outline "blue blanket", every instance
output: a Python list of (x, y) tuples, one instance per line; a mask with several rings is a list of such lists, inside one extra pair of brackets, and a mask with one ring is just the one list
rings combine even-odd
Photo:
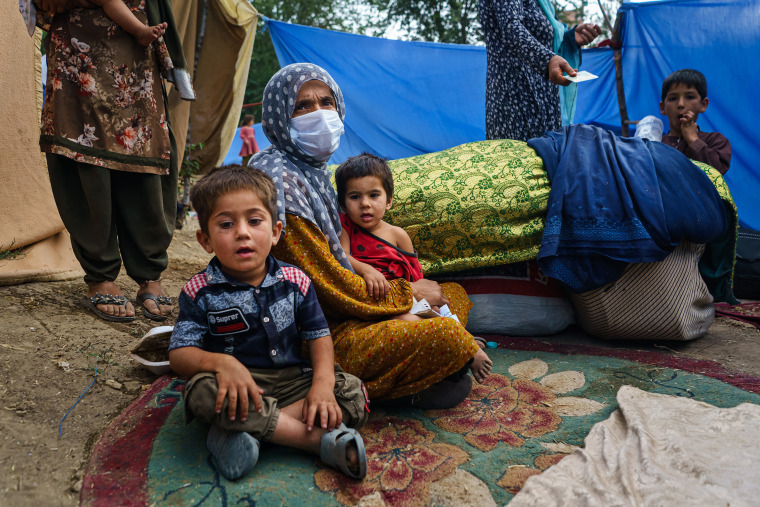
[(551, 183), (546, 222), (537, 260), (544, 273), (565, 283), (575, 292), (583, 292), (600, 287), (619, 278), (628, 263), (661, 261), (683, 240), (704, 245), (727, 232), (726, 211), (718, 193), (707, 175), (678, 151), (663, 144), (635, 138), (621, 138), (601, 128), (585, 125), (573, 125), (528, 141), (543, 160)]

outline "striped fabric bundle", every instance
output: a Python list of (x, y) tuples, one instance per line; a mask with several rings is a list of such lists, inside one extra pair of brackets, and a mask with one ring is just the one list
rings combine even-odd
[(590, 334), (603, 339), (618, 340), (691, 340), (705, 335), (714, 319), (713, 299), (699, 273), (698, 264), (705, 246), (683, 242), (661, 262), (630, 264), (623, 275), (615, 282), (594, 290), (570, 296), (576, 311), (576, 319), (583, 329)]

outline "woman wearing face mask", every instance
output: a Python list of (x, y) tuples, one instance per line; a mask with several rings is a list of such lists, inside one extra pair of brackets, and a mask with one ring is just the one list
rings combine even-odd
[(432, 305), (448, 304), (464, 324), (472, 306), (462, 288), (454, 284), (439, 285), (435, 282), (423, 279), (413, 283), (402, 279), (390, 281), (390, 293), (384, 300), (376, 300), (368, 295), (364, 279), (353, 272), (347, 257), (340, 244), (339, 208), (327, 161), (338, 146), (343, 129), (344, 103), (341, 91), (326, 71), (313, 64), (292, 64), (282, 69), (271, 78), (264, 92), (262, 126), (271, 146), (252, 157), (248, 166), (269, 173), (278, 188), (278, 218), (285, 226), (283, 236), (273, 250), (274, 257), (300, 267), (311, 278), (331, 328), (335, 350), (335, 360), (341, 367), (364, 381), (371, 399), (393, 400), (421, 408), (448, 408), (461, 402), (472, 388), (466, 367), (478, 350), (477, 341), (454, 319), (439, 318), (413, 322), (390, 320), (391, 316), (408, 312), (412, 304), (412, 296), (426, 300)]

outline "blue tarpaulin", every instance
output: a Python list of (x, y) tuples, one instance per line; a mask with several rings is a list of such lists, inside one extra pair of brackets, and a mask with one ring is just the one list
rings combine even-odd
[(485, 113), (485, 48), (476, 46), (400, 41), (336, 32), (274, 21), (265, 18), (280, 64), (303, 62), (315, 63), (328, 71), (342, 89), (346, 106), (345, 133), (331, 163), (341, 162), (349, 156), (365, 151), (393, 159), (407, 157), (446, 149), (463, 143), (484, 139)]
[[(658, 114), (662, 81), (673, 71), (684, 68), (700, 70), (707, 78), (709, 104), (705, 113), (700, 115), (698, 123), (702, 130), (721, 132), (732, 144), (731, 166), (725, 177), (738, 208), (740, 220), (744, 225), (760, 231), (760, 143), (754, 123), (760, 115), (760, 103), (755, 99), (760, 78), (760, 68), (752, 62), (760, 53), (760, 3), (756, 0), (693, 0), (689, 1), (666, 1), (647, 3), (625, 3), (621, 8), (626, 16), (623, 44), (623, 74), (629, 118), (638, 120), (647, 114)], [(581, 121), (591, 117), (596, 110), (588, 110), (575, 118)], [(614, 121), (619, 115), (599, 117), (602, 121)], [(667, 132), (668, 124), (666, 117), (662, 118)], [(614, 87), (614, 81), (609, 81), (610, 88)]]
[[(308, 61), (324, 67), (342, 88), (346, 104), (345, 135), (331, 162), (338, 163), (365, 150), (392, 159), (437, 151), (485, 137), (485, 86), (486, 60), (485, 47), (389, 40), (295, 25), (265, 19), (281, 65)], [(621, 8), (626, 17), (623, 33), (623, 67), (628, 117), (634, 121), (650, 114), (658, 115), (662, 80), (675, 69), (694, 68), (706, 74), (710, 105), (697, 121), (704, 131), (721, 131), (732, 143), (732, 161), (726, 180), (736, 201), (742, 224), (760, 230), (760, 161), (760, 142), (752, 140), (756, 130), (749, 123), (760, 116), (760, 105), (754, 100), (756, 83), (760, 82), (760, 68), (751, 61), (760, 51), (760, 3), (756, 0), (673, 0), (642, 3), (624, 3)], [(575, 122), (597, 125), (621, 133), (612, 49), (606, 48), (584, 50), (582, 67), (600, 78), (579, 84)]]

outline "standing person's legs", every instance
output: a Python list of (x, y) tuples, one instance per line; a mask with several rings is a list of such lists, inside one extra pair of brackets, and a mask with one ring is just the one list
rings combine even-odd
[(161, 275), (168, 265), (168, 255), (167, 251), (172, 239), (176, 214), (177, 190), (177, 177), (176, 172), (166, 175), (121, 172), (114, 175), (113, 196), (115, 207), (114, 215), (118, 236), (119, 246), (127, 274), (140, 285), (137, 301), (144, 309), (143, 313), (146, 317), (163, 321), (173, 308), (172, 302), (164, 293), (160, 280)]
[[(114, 282), (120, 272), (121, 260), (113, 217), (113, 205), (111, 197), (111, 178), (113, 171), (89, 164), (78, 162), (60, 155), (46, 154), (47, 164), (53, 193), (59, 213), (71, 237), (72, 248), (85, 273), (85, 281), (88, 285), (89, 289), (83, 303), (104, 318), (113, 317), (121, 319), (134, 317), (134, 309), (129, 301), (118, 299), (123, 297), (123, 293)], [(97, 294), (115, 296), (117, 300), (98, 299)]]

